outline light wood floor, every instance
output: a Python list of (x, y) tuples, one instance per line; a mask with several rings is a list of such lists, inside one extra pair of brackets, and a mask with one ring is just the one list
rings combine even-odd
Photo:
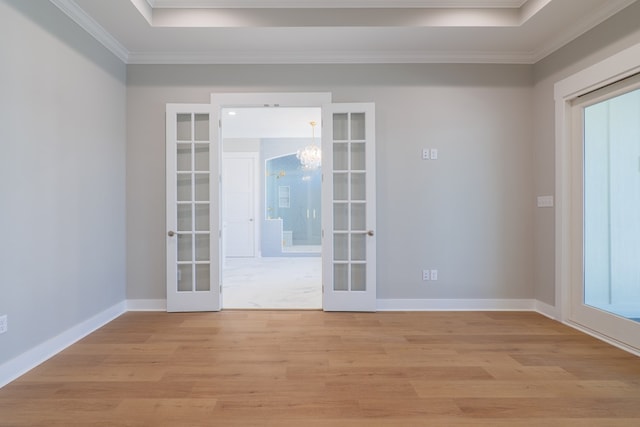
[(195, 314), (132, 313), (124, 315), (0, 390), (0, 426), (427, 426), (640, 426), (640, 359), (535, 313), (485, 312), (451, 313), (325, 313), (318, 311), (227, 311)]

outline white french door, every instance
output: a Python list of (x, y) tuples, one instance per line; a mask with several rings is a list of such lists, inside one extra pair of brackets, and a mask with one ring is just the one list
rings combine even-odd
[(220, 202), (220, 167), (219, 122), (221, 108), (227, 107), (276, 106), (289, 107), (322, 107), (323, 122), (322, 141), (323, 158), (322, 209), (323, 238), (322, 242), (323, 308), (328, 311), (376, 311), (375, 124), (375, 107), (373, 103), (331, 104), (331, 94), (277, 93), (245, 94), (212, 94), (211, 104), (167, 104), (166, 123), (167, 170), (167, 311), (216, 311), (221, 309), (221, 281), (220, 218), (222, 206)]
[(210, 105), (188, 104), (166, 104), (166, 187), (167, 311), (216, 311), (220, 309), (220, 259), (219, 194), (219, 150), (216, 136), (218, 120)]
[(601, 89), (576, 101), (573, 106), (574, 161), (573, 188), (575, 189), (572, 210), (574, 214), (574, 246), (582, 249), (575, 251), (572, 267), (571, 303), (570, 320), (640, 352), (640, 78)]
[(322, 254), (323, 258), (323, 308), (327, 311), (376, 311), (376, 282), (375, 191), (375, 106), (371, 103), (355, 103), (351, 104), (332, 104), (323, 106), (322, 152), (323, 172), (323, 200), (322, 204), (323, 232)]

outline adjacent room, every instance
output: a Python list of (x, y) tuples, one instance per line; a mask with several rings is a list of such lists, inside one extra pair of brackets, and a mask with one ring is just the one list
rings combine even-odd
[(320, 131), (317, 127), (321, 120), (319, 108), (254, 108), (228, 108), (222, 111), (222, 150), (223, 238), (224, 254), (222, 282), (223, 292), (222, 307), (226, 309), (322, 309), (321, 250), (321, 159), (314, 158), (320, 154)]

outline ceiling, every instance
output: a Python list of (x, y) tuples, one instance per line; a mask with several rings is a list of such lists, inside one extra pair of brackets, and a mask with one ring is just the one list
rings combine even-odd
[(295, 64), (346, 63), (511, 63), (530, 64), (538, 61), (637, 0), (108, 0), (50, 0), (127, 64)]
[(272, 138), (321, 138), (321, 126), (317, 125), (313, 127), (309, 124), (313, 121), (318, 125), (321, 121), (321, 108), (289, 108), (285, 107), (271, 108), (224, 108), (222, 112), (222, 134), (224, 139), (245, 138), (255, 139)]

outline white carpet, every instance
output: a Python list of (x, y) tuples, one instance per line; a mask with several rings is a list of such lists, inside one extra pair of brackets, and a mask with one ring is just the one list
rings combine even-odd
[(322, 309), (321, 257), (269, 257), (267, 258), (227, 258), (224, 263), (223, 274), (223, 287), (222, 300), (224, 309)]

